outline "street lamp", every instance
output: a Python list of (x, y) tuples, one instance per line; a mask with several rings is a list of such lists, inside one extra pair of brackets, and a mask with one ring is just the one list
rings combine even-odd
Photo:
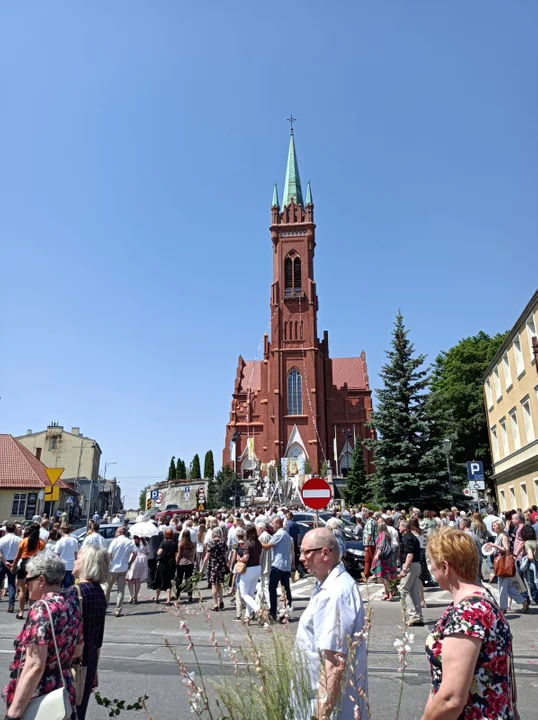
[(234, 455), (233, 459), (234, 467), (234, 509), (236, 508), (237, 496), (237, 441), (241, 435), (240, 431), (235, 430), (232, 436), (232, 440), (234, 443)]
[(454, 503), (452, 483), (452, 479), (450, 467), (450, 461), (449, 459), (452, 447), (452, 440), (449, 438), (445, 438), (442, 442), (442, 447), (444, 454), (445, 452), (447, 467), (448, 483), (451, 500), (452, 504)]

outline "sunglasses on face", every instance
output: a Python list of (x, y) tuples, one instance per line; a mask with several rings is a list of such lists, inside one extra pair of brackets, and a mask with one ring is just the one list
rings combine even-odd
[(26, 579), (26, 583), (28, 584), (32, 582), (41, 577), (41, 575), (34, 575), (36, 576), (28, 577)]

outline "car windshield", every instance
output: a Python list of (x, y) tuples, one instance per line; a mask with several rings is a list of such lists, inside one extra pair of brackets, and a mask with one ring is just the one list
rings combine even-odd
[(72, 532), (72, 535), (75, 537), (79, 537), (84, 534), (86, 533), (86, 527), (82, 527)]

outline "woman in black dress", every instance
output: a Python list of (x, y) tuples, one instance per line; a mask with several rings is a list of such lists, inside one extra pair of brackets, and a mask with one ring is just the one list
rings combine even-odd
[(104, 634), (105, 618), (107, 607), (106, 597), (101, 585), (107, 581), (109, 574), (110, 557), (106, 549), (94, 544), (90, 544), (83, 547), (77, 555), (74, 565), (73, 575), (79, 579), (78, 585), (72, 586), (65, 594), (75, 603), (80, 604), (82, 613), (84, 642), (82, 657), (82, 665), (87, 668), (83, 696), (76, 708), (78, 720), (85, 720), (90, 696), (98, 684), (98, 662)]
[(223, 535), (221, 527), (213, 528), (211, 541), (207, 545), (207, 551), (203, 563), (202, 570), (208, 565), (208, 580), (211, 584), (211, 588), (214, 604), (213, 611), (224, 610), (223, 591), (223, 585), (225, 578), (229, 571), (226, 561), (226, 555), (227, 551), (226, 544), (223, 539)]
[(156, 591), (155, 602), (159, 604), (160, 591), (166, 591), (166, 605), (171, 607), (171, 591), (172, 585), (176, 572), (176, 556), (178, 548), (177, 541), (174, 540), (174, 533), (171, 528), (167, 528), (164, 533), (164, 538), (157, 553), (157, 568), (154, 583), (154, 587)]

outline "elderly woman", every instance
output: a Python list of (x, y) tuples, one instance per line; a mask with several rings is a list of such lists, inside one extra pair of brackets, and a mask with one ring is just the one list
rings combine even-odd
[[(47, 694), (64, 686), (68, 692), (73, 710), (72, 718), (76, 718), (75, 705), (75, 690), (70, 668), (75, 657), (82, 653), (82, 619), (79, 607), (61, 594), (61, 586), (65, 573), (65, 562), (53, 552), (42, 552), (28, 559), (26, 566), (27, 575), (26, 579), (31, 605), (25, 625), (15, 641), (15, 656), (10, 668), (12, 678), (2, 693), (8, 707), (7, 718), (17, 719), (23, 716), (31, 699)], [(58, 654), (61, 670), (58, 666)]]
[(107, 582), (109, 574), (110, 558), (107, 549), (94, 544), (90, 544), (82, 547), (76, 558), (73, 573), (79, 581), (78, 585), (68, 589), (67, 596), (76, 604), (82, 603), (83, 637), (84, 643), (81, 661), (86, 670), (86, 679), (82, 698), (76, 708), (78, 720), (85, 720), (89, 699), (93, 689), (98, 685), (97, 667), (104, 634), (105, 618), (107, 607), (106, 596), (101, 586)]
[(427, 640), (426, 649), (431, 671), (432, 687), (422, 720), (456, 720), (460, 718), (478, 718), (482, 720), (513, 719), (515, 714), (511, 674), (512, 652), (512, 637), (508, 623), (497, 604), (485, 588), (476, 582), (479, 560), (472, 537), (466, 533), (449, 527), (444, 527), (429, 538), (427, 548), (433, 574), (442, 589), (451, 593), (453, 601), (446, 609)]
[[(504, 613), (508, 611), (508, 599), (509, 597), (522, 605), (522, 613), (526, 613), (530, 604), (530, 600), (519, 592), (513, 577), (498, 577), (499, 597), (499, 604)], [(504, 523), (500, 520), (492, 522), (492, 530), (497, 535), (494, 543), (486, 543), (486, 547), (492, 549), (498, 554), (506, 555), (511, 554), (510, 544), (510, 540), (508, 535), (504, 528)]]
[(227, 551), (226, 544), (223, 539), (223, 533), (221, 527), (215, 527), (212, 532), (212, 539), (207, 545), (207, 550), (204, 558), (202, 570), (208, 565), (208, 579), (211, 586), (212, 597), (214, 602), (213, 611), (217, 612), (224, 609), (223, 592), (223, 585), (226, 575), (229, 571), (226, 560), (226, 555)]
[(176, 557), (178, 546), (177, 540), (174, 535), (174, 530), (171, 528), (166, 528), (164, 532), (164, 538), (157, 552), (158, 563), (154, 583), (154, 587), (156, 592), (155, 599), (156, 604), (160, 602), (160, 595), (161, 591), (166, 591), (166, 606), (172, 606), (171, 598), (172, 586), (176, 573)]
[(375, 577), (380, 578), (383, 584), (385, 590), (385, 594), (381, 599), (384, 601), (391, 601), (393, 597), (390, 586), (391, 581), (397, 577), (396, 555), (392, 547), (392, 538), (387, 525), (382, 517), (377, 520), (378, 532), (378, 536), (376, 542), (376, 548), (372, 565), (372, 571)]

